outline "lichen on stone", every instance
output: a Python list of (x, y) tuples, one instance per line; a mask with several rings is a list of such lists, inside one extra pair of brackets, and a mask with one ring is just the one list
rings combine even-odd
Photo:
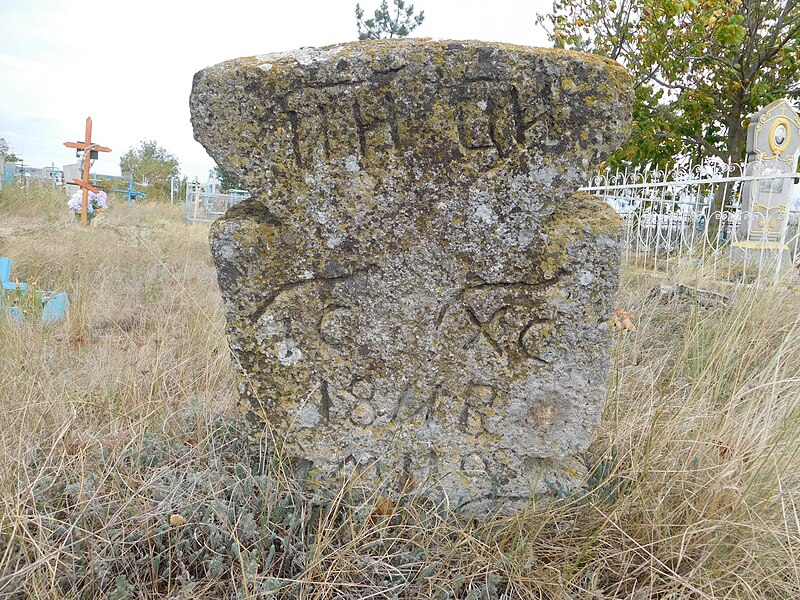
[(602, 411), (608, 354), (608, 325), (618, 281), (620, 223), (611, 209), (576, 191), (591, 170), (628, 136), (632, 98), (628, 74), (612, 61), (577, 53), (479, 42), (399, 40), (354, 43), (229, 61), (197, 73), (190, 102), (196, 137), (220, 165), (246, 183), (254, 197), (233, 208), (212, 227), (211, 244), (228, 313), (228, 337), (241, 373), (243, 397), (284, 441), (284, 450), (308, 463), (322, 481), (360, 469), (376, 483), (448, 500), (469, 513), (514, 508), (534, 497), (577, 485), (574, 457), (587, 447)]

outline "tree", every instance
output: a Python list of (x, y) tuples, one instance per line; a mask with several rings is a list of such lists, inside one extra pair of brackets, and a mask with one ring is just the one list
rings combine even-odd
[(224, 192), (233, 189), (241, 189), (241, 185), (235, 177), (218, 166), (216, 166), (209, 172), (209, 176), (215, 178), (220, 182), (221, 188)]
[(748, 116), (780, 96), (800, 97), (800, 0), (554, 0), (552, 14), (538, 17), (538, 22), (546, 28), (555, 46), (599, 53), (621, 62), (633, 74), (636, 97), (634, 109), (634, 130), (630, 142), (614, 155), (609, 162), (646, 163), (664, 164), (680, 154), (703, 158), (714, 155), (724, 161), (739, 162), (744, 156)]
[(7, 143), (4, 138), (0, 138), (0, 157), (4, 158), (5, 161), (11, 163), (20, 161), (20, 158), (10, 151), (9, 147)]
[(392, 15), (388, 6), (387, 0), (382, 0), (380, 7), (374, 11), (374, 17), (364, 20), (364, 12), (357, 2), (355, 10), (359, 40), (378, 39), (400, 37), (406, 37), (424, 21), (424, 11), (420, 11), (418, 15), (414, 15), (414, 7), (411, 3), (406, 7), (404, 0), (393, 0), (394, 8), (394, 15)]
[(131, 148), (120, 158), (120, 168), (123, 173), (131, 173), (137, 182), (144, 185), (156, 185), (161, 188), (168, 187), (169, 178), (178, 176), (180, 172), (178, 159), (163, 148), (154, 140), (142, 141), (139, 148)]

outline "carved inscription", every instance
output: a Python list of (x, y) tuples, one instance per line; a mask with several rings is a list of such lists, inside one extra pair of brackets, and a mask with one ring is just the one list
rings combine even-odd
[[(299, 117), (300, 109), (296, 108), (302, 101), (298, 96), (289, 96), (286, 102), (286, 140), (297, 168), (307, 167), (316, 161), (328, 161), (353, 155), (363, 160), (370, 152), (383, 153), (396, 151), (402, 147), (399, 125), (401, 119), (391, 84), (377, 88), (364, 83), (346, 94), (339, 88), (318, 89), (315, 95), (316, 110), (320, 117), (319, 122), (308, 123)], [(461, 144), (467, 150), (495, 149), (501, 158), (506, 158), (515, 147), (525, 147), (528, 130), (540, 120), (541, 114), (526, 118), (517, 87), (492, 81), (473, 81), (461, 90), (457, 103), (455, 127)], [(354, 135), (342, 135), (345, 131), (354, 132)]]
[(519, 95), (515, 87), (482, 81), (473, 83), (465, 88), (458, 103), (458, 130), (461, 143), (466, 149), (475, 150), (494, 148), (501, 158), (506, 158), (516, 146), (525, 146), (525, 131), (531, 125), (526, 125), (519, 100)]
[(420, 493), (459, 511), (515, 510), (547, 487), (543, 476), (568, 489), (575, 478), (558, 463), (585, 450), (602, 408), (608, 328), (599, 327), (613, 308), (619, 229), (611, 208), (573, 195), (593, 165), (611, 152), (625, 136), (631, 100), (622, 68), (596, 57), (586, 61), (576, 54), (478, 42), (383, 40), (241, 59), (209, 68), (195, 78), (192, 107), (196, 136), (221, 166), (237, 174), (253, 195), (212, 225), (211, 242), (228, 319), (227, 335), (241, 373), (241, 394), (293, 463), (304, 464), (323, 490), (336, 489), (332, 478), (357, 474), (360, 482), (389, 493)]
[(492, 407), (498, 392), (491, 386), (480, 384), (471, 384), (466, 387), (464, 394), (465, 400), (459, 420), (462, 431), (471, 435), (478, 435), (484, 431), (485, 427), (483, 419), (487, 408)]

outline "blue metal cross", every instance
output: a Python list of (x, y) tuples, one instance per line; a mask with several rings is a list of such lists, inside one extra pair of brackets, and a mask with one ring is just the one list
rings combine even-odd
[[(7, 315), (13, 322), (20, 323), (25, 319), (22, 309), (14, 303), (13, 296), (5, 297), (7, 292), (13, 292), (17, 294), (23, 294), (29, 291), (27, 283), (22, 283), (10, 280), (12, 261), (9, 257), (0, 257), (0, 316)], [(64, 292), (41, 292), (42, 309), (39, 321), (44, 324), (52, 324), (66, 317), (69, 306), (68, 295)]]
[(142, 192), (135, 190), (133, 186), (133, 177), (131, 174), (128, 184), (128, 188), (125, 190), (115, 190), (115, 192), (126, 194), (128, 198), (128, 205), (132, 207), (134, 200), (138, 199), (145, 200), (146, 198), (146, 194)]

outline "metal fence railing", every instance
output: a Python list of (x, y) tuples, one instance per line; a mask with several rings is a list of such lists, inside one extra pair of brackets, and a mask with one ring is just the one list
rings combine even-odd
[(250, 197), (249, 191), (241, 190), (230, 190), (226, 193), (213, 193), (205, 191), (202, 185), (193, 183), (188, 183), (186, 193), (186, 224), (197, 222), (208, 222), (213, 221), (221, 216), (232, 206)]
[[(731, 164), (705, 163), (701, 165), (676, 166), (668, 170), (632, 170), (597, 173), (582, 190), (595, 195), (612, 205), (625, 223), (625, 260), (638, 266), (667, 272), (681, 264), (704, 264), (723, 277), (734, 277), (745, 269), (756, 271), (757, 276), (777, 274), (800, 261), (800, 173), (786, 174), (752, 164)], [(779, 238), (753, 240), (751, 224), (760, 225), (764, 231), (777, 225), (781, 232)], [(763, 204), (748, 200), (743, 194), (759, 195), (770, 206), (769, 198), (787, 198), (783, 204), (764, 209)]]

